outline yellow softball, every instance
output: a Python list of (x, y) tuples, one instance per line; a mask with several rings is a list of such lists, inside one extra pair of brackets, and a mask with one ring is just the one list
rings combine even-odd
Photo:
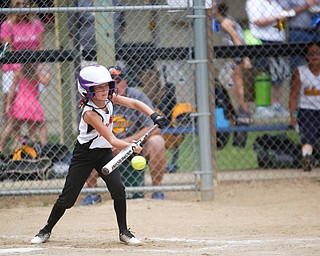
[(131, 163), (132, 167), (136, 170), (142, 170), (144, 169), (146, 165), (146, 161), (145, 157), (138, 155), (140, 156), (136, 156), (132, 158)]

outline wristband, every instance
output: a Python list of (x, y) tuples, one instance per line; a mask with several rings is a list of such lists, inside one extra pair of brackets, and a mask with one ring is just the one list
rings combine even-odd
[(298, 111), (294, 111), (293, 113), (293, 117), (297, 118), (299, 113)]

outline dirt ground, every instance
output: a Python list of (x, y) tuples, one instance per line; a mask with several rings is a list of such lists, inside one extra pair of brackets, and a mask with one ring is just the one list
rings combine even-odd
[(192, 192), (166, 192), (166, 200), (162, 201), (151, 200), (148, 193), (145, 199), (128, 200), (128, 224), (132, 231), (145, 243), (137, 247), (124, 245), (119, 242), (112, 202), (106, 193), (103, 197), (103, 203), (87, 207), (79, 206), (81, 197), (74, 208), (69, 209), (54, 229), (50, 239), (47, 243), (39, 245), (31, 245), (29, 241), (45, 223), (55, 197), (18, 197), (12, 198), (2, 197), (0, 203), (0, 255), (78, 255), (113, 255), (117, 256), (128, 255), (203, 255), (207, 256), (212, 255), (291, 255), (320, 255), (320, 179), (299, 179), (295, 180), (276, 180), (249, 182), (224, 182), (215, 187), (215, 200), (210, 202), (202, 202), (200, 193)]

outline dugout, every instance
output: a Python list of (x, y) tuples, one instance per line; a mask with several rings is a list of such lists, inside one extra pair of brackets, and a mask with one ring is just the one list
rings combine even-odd
[[(130, 62), (130, 66), (137, 62), (138, 66), (134, 68), (146, 69), (154, 68), (154, 62), (165, 61), (183, 61), (185, 62), (190, 61), (191, 66), (195, 55), (193, 47), (159, 47), (152, 43), (125, 44), (116, 52), (116, 61)], [(214, 46), (208, 50), (212, 51), (214, 59), (232, 58), (234, 56), (242, 57), (245, 56), (251, 57), (264, 56), (286, 56), (302, 54), (304, 46), (304, 44), (274, 44), (276, 45), (242, 46)], [(64, 62), (70, 71), (71, 69), (77, 70), (77, 64), (81, 55), (85, 57), (85, 53), (75, 49), (69, 50), (63, 49), (61, 50), (29, 51), (13, 52), (9, 52), (4, 59), (1, 60), (1, 63), (35, 62)], [(256, 129), (268, 129), (277, 130), (281, 127), (275, 125), (270, 128), (262, 126), (255, 128), (255, 126), (245, 127), (234, 127), (226, 128), (234, 131), (237, 130), (241, 130), (252, 131)], [(64, 119), (63, 117), (62, 121), (67, 129), (63, 129), (64, 138), (73, 138), (73, 129), (70, 129), (70, 119)], [(178, 133), (185, 132), (185, 130), (175, 128)], [(62, 77), (61, 82), (66, 83), (66, 81), (62, 81), (67, 77)], [(214, 140), (212, 145), (217, 145)], [(69, 101), (73, 101), (73, 99), (68, 99)], [(190, 132), (194, 132), (192, 128)], [(166, 133), (169, 131), (164, 131), (162, 132)], [(220, 132), (217, 130), (213, 132)], [(68, 73), (72, 75), (72, 72)], [(76, 104), (74, 101), (72, 104)]]
[[(117, 53), (116, 56), (117, 61), (130, 61), (130, 63), (135, 61), (149, 63), (150, 61), (165, 60), (179, 61), (180, 60), (187, 60), (194, 57), (194, 49), (189, 47), (157, 47), (150, 45), (134, 45), (122, 46)], [(278, 43), (280, 44), (265, 45), (221, 46), (213, 46), (212, 50), (215, 58), (218, 59), (231, 58), (234, 56), (244, 57), (242, 56), (255, 57), (275, 57), (280, 56), (303, 55), (306, 44), (304, 43)], [(7, 63), (24, 63), (47, 62), (74, 62), (81, 54), (86, 55), (76, 50), (69, 50), (65, 49), (65, 50), (24, 51), (12, 52), (7, 52), (4, 58), (0, 60), (0, 64)], [(254, 126), (244, 127), (230, 127), (229, 129), (233, 131), (238, 130), (246, 130), (250, 131), (259, 130), (264, 130), (263, 126), (259, 125), (256, 129)], [(279, 124), (279, 126), (273, 125), (268, 128), (266, 125), (265, 130), (283, 130), (286, 125)]]

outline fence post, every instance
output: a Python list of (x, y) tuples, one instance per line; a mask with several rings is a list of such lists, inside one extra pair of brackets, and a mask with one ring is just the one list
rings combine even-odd
[[(74, 112), (70, 108), (74, 106), (70, 92), (74, 92), (74, 87), (71, 86), (70, 77), (72, 77), (72, 72), (70, 62), (57, 62), (57, 69), (58, 71), (57, 75), (58, 79), (58, 83), (57, 87), (60, 95), (59, 102), (60, 109), (58, 110), (60, 114), (60, 119), (62, 124), (61, 131), (63, 135), (63, 141), (59, 141), (67, 146), (71, 147), (73, 143), (73, 128), (72, 124), (74, 119), (72, 113)], [(68, 13), (62, 13), (60, 12), (55, 14), (55, 22), (56, 48), (61, 50), (67, 48), (69, 43), (69, 39), (67, 35), (69, 34), (68, 28), (66, 25), (68, 21)], [(55, 6), (63, 6), (64, 2), (63, 0), (55, 0)], [(66, 106), (70, 106), (67, 111), (62, 109), (62, 108)]]
[(196, 71), (195, 75), (196, 79), (197, 107), (198, 116), (200, 152), (201, 182), (201, 196), (203, 201), (213, 200), (214, 196), (213, 189), (213, 173), (212, 162), (211, 143), (210, 120), (209, 97), (209, 86), (208, 63), (208, 55), (207, 44), (206, 27), (205, 0), (193, 0), (194, 16), (194, 31), (195, 63)]
[[(114, 32), (114, 27), (113, 12), (96, 12), (95, 15), (96, 30), (97, 50), (97, 61), (98, 63), (107, 67), (110, 66), (115, 65), (116, 58), (115, 43), (114, 35), (115, 31)], [(112, 0), (95, 0), (95, 6), (112, 6)], [(98, 24), (107, 24), (105, 27)]]

